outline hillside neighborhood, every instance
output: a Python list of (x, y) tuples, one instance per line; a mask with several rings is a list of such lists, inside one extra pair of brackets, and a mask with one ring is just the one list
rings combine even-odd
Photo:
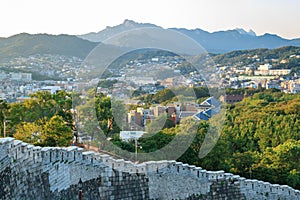
[[(96, 85), (102, 81), (114, 81), (113, 87), (109, 88), (103, 87), (98, 87), (98, 92), (123, 98), (126, 90), (131, 91), (139, 91), (143, 94), (147, 94), (154, 93), (165, 88), (185, 86), (184, 87), (204, 86), (207, 84), (203, 78), (201, 72), (193, 68), (189, 67), (184, 59), (178, 56), (154, 56), (151, 58), (139, 58), (132, 60), (127, 60), (125, 65), (121, 68), (108, 68), (107, 70), (111, 75), (108, 77), (98, 77), (84, 80), (77, 75), (83, 74), (92, 74), (94, 69), (90, 66), (84, 64), (81, 58), (47, 54), (39, 55), (16, 58), (0, 65), (0, 97), (9, 101), (21, 101), (27, 98), (33, 93), (37, 91), (44, 90), (54, 93), (59, 90), (74, 91), (80, 91), (86, 87)], [(243, 62), (231, 63), (231, 65), (227, 65), (215, 63), (215, 66), (209, 66), (217, 69), (215, 76), (219, 77), (217, 87), (234, 88), (234, 89), (245, 88), (274, 88), (286, 93), (300, 93), (300, 75), (299, 70), (276, 68), (276, 65), (283, 64), (300, 60), (300, 54), (290, 54), (285, 59), (273, 58), (270, 60), (266, 59), (263, 61), (259, 59), (259, 55), (255, 55), (246, 59), (251, 60), (251, 64), (243, 64)], [(215, 59), (212, 55), (210, 59)], [(229, 99), (233, 97), (228, 96)]]

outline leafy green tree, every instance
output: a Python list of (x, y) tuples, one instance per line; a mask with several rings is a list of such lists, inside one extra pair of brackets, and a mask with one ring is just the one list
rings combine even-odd
[(3, 136), (4, 132), (3, 134), (4, 126), (4, 120), (8, 119), (7, 118), (6, 115), (7, 117), (7, 113), (9, 108), (10, 107), (8, 103), (1, 99), (0, 100), (0, 134), (1, 132), (0, 136)]
[(42, 137), (45, 146), (69, 146), (70, 142), (71, 141), (73, 136), (72, 131), (72, 129), (67, 125), (65, 123), (62, 117), (60, 116), (53, 116), (45, 125), (43, 131)]
[(114, 98), (112, 98), (111, 101), (112, 106), (111, 111), (113, 116), (111, 120), (112, 122), (111, 132), (114, 133), (119, 133), (126, 125), (126, 116), (128, 111), (130, 111), (126, 109), (124, 104), (123, 104), (121, 100), (117, 100)]
[(31, 101), (36, 101), (36, 102), (39, 106), (36, 108), (35, 113), (36, 111), (39, 115), (39, 118), (44, 118), (42, 117), (51, 118), (56, 112), (56, 108), (55, 104), (56, 104), (55, 100), (53, 99), (53, 95), (50, 94), (52, 93), (45, 91), (39, 91), (31, 95), (31, 98), (34, 100), (28, 100)]
[(146, 131), (150, 134), (154, 134), (158, 132), (163, 129), (175, 127), (175, 124), (170, 118), (167, 114), (168, 113), (162, 113), (164, 114), (160, 114), (156, 119), (152, 121), (148, 124), (147, 123)]
[(294, 188), (300, 188), (300, 171), (295, 169), (294, 169), (290, 171), (288, 177), (287, 176), (287, 181), (288, 185), (289, 185)]
[(231, 165), (231, 171), (244, 177), (251, 178), (252, 178), (252, 170), (254, 163), (255, 165), (259, 157), (259, 154), (256, 152), (247, 151), (247, 152), (240, 153), (238, 152), (233, 154), (230, 161)]
[(160, 103), (170, 100), (174, 97), (175, 97), (175, 95), (171, 89), (166, 89), (162, 90), (158, 92), (153, 96), (152, 101), (155, 103)]
[(53, 100), (55, 101), (54, 106), (55, 104), (55, 115), (57, 115), (61, 116), (64, 120), (66, 122), (70, 125), (73, 121), (73, 115), (71, 111), (72, 109), (73, 100), (72, 97), (73, 96), (72, 94), (62, 90), (63, 91), (58, 91), (57, 93), (53, 95)]
[(95, 107), (97, 118), (98, 119), (101, 130), (103, 131), (105, 135), (107, 135), (109, 134), (111, 129), (110, 124), (113, 117), (111, 105), (111, 98), (103, 95), (102, 95), (95, 97)]
[(122, 141), (120, 138), (115, 136), (114, 138), (113, 136), (113, 141), (112, 139), (113, 144), (119, 147), (124, 150), (131, 152), (135, 152), (135, 145), (133, 143), (127, 142)]
[(140, 143), (142, 147), (145, 152), (150, 152), (155, 151), (162, 148), (168, 144), (174, 138), (176, 133), (174, 128), (170, 128), (172, 129), (166, 129), (155, 133), (154, 135), (150, 135), (150, 136), (146, 134), (145, 136), (139, 139), (139, 143)]
[(41, 143), (42, 129), (42, 127), (35, 123), (28, 122), (24, 122), (21, 124), (17, 125), (16, 133), (13, 135), (15, 139), (21, 140), (21, 141), (33, 144), (37, 144)]

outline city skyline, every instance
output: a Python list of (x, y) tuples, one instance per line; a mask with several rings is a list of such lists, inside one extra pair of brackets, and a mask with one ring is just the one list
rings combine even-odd
[(285, 1), (275, 0), (267, 0), (263, 1), (253, 0), (229, 0), (225, 2), (220, 0), (204, 1), (200, 0), (174, 1), (171, 2), (154, 0), (150, 2), (141, 2), (136, 0), (122, 1), (118, 1), (114, 0), (102, 2), (91, 0), (83, 2), (78, 0), (72, 1), (67, 0), (63, 1), (54, 0), (48, 1), (29, 0), (27, 1), (13, 0), (0, 3), (2, 10), (0, 14), (1, 22), (0, 37), (6, 37), (20, 33), (25, 32), (33, 34), (38, 33), (79, 35), (91, 32), (97, 32), (102, 30), (109, 26), (114, 26), (122, 23), (126, 18), (141, 23), (150, 23), (167, 28), (173, 28), (171, 27), (193, 29), (198, 28), (210, 32), (240, 28), (247, 30), (251, 29), (259, 35), (267, 33), (276, 34), (286, 39), (300, 38), (300, 27), (296, 26), (296, 19), (299, 19), (300, 13), (296, 11), (300, 7), (300, 2), (296, 0), (289, 0)]

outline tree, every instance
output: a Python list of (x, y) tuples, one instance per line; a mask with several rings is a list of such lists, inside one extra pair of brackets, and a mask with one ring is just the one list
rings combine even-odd
[(166, 128), (171, 128), (175, 126), (175, 123), (171, 120), (168, 117), (167, 113), (163, 113), (165, 114), (160, 114), (156, 119), (152, 121), (147, 125), (146, 130), (149, 134), (154, 134)]
[(5, 133), (3, 133), (4, 127), (4, 120), (6, 120), (6, 116), (9, 108), (9, 104), (3, 100), (1, 98), (0, 101), (0, 134), (1, 132), (0, 136), (1, 136)]
[(17, 125), (16, 133), (13, 135), (15, 139), (21, 140), (21, 141), (33, 144), (37, 144), (41, 142), (41, 139), (42, 127), (36, 124), (37, 123), (24, 122), (21, 124)]
[(50, 119), (56, 112), (56, 103), (54, 99), (53, 100), (53, 96), (50, 92), (44, 91), (39, 91), (31, 95), (32, 100), (28, 100), (31, 101), (36, 101), (36, 102), (38, 105), (37, 109), (34, 111), (39, 113), (39, 118), (41, 118), (46, 117)]
[(124, 104), (119, 100), (117, 100), (114, 98), (111, 99), (111, 104), (112, 106), (111, 111), (113, 116), (111, 120), (112, 120), (112, 124), (111, 131), (113, 133), (118, 133), (122, 130), (125, 125), (124, 123), (126, 123), (126, 111), (127, 111)]
[(292, 186), (294, 188), (298, 188), (299, 190), (300, 186), (300, 173), (299, 169), (298, 171), (295, 169), (294, 169), (290, 171), (288, 177), (287, 176), (287, 181), (288, 185)]
[(42, 136), (43, 141), (44, 145), (49, 146), (69, 146), (71, 140), (73, 136), (72, 131), (72, 129), (66, 124), (61, 116), (54, 116), (45, 124)]
[(95, 108), (98, 121), (101, 129), (105, 135), (108, 135), (110, 131), (109, 123), (113, 116), (112, 114), (111, 105), (111, 98), (103, 95), (102, 95), (95, 97)]
[(67, 123), (72, 124), (73, 120), (73, 116), (71, 112), (72, 106), (72, 94), (62, 90), (53, 95), (53, 100), (55, 101), (54, 106), (55, 104), (55, 114), (61, 116)]
[(175, 95), (172, 90), (168, 89), (163, 89), (165, 90), (162, 90), (158, 92), (153, 96), (152, 101), (156, 103), (160, 103), (164, 102), (168, 100), (171, 100), (174, 96), (175, 98)]

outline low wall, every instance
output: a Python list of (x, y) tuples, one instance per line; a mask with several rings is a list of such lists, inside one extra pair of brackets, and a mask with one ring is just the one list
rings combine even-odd
[(205, 170), (200, 167), (193, 166), (174, 161), (151, 161), (140, 164), (136, 164), (122, 159), (115, 159), (108, 155), (91, 152), (75, 147), (62, 148), (52, 147), (36, 147), (11, 138), (0, 138), (0, 199), (77, 199), (79, 190), (78, 183), (81, 178), (83, 182), (83, 199), (271, 199), (300, 199), (300, 191), (294, 189), (288, 186), (273, 184), (256, 180), (247, 179), (222, 171), (209, 171)]

